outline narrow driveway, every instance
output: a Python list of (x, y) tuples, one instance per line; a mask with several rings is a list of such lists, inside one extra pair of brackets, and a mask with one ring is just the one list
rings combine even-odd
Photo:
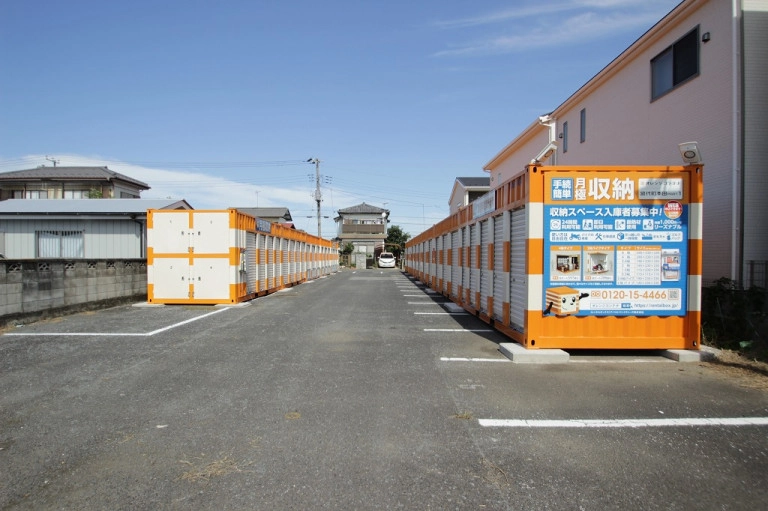
[(536, 366), (513, 364), (499, 353), (497, 343), (509, 341), (477, 319), (445, 305), (444, 300), (397, 270), (346, 271), (235, 307), (122, 307), (30, 325), (0, 336), (0, 509), (601, 509), (759, 509), (768, 501), (768, 392), (744, 388), (702, 364), (681, 364), (647, 354), (581, 354), (566, 365)]

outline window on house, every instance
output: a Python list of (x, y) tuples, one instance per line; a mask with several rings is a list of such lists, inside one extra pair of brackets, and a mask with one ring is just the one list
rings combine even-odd
[(63, 197), (66, 199), (89, 199), (89, 190), (65, 190)]
[(29, 199), (48, 199), (48, 192), (45, 190), (28, 190), (24, 192), (24, 198)]
[(667, 48), (651, 60), (652, 90), (652, 100), (654, 100), (699, 74), (699, 26)]
[(37, 257), (42, 259), (53, 258), (84, 258), (84, 231), (59, 231), (47, 230), (45, 231), (36, 231), (37, 245)]
[(562, 143), (563, 151), (564, 153), (568, 151), (568, 123), (567, 121), (563, 123), (563, 126), (562, 137), (563, 141)]
[(580, 112), (580, 141), (581, 143), (585, 142), (586, 138), (586, 109), (582, 109)]

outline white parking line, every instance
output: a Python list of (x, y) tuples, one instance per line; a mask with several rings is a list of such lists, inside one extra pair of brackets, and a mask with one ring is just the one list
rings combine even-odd
[(694, 426), (768, 426), (768, 417), (741, 417), (739, 418), (675, 418), (653, 419), (617, 419), (613, 420), (603, 419), (571, 420), (511, 420), (489, 419), (479, 419), (478, 423), (483, 427), (531, 428), (632, 428), (655, 427)]
[(455, 357), (441, 357), (439, 361), (450, 362), (489, 362), (494, 363), (498, 362), (507, 363), (512, 361), (508, 359), (490, 358), (477, 358)]
[(223, 307), (215, 310), (201, 316), (196, 317), (174, 324), (146, 333), (122, 333), (116, 332), (94, 333), (51, 332), (43, 333), (39, 332), (9, 333), (3, 334), (7, 336), (78, 336), (85, 337), (90, 336), (135, 337), (147, 337), (193, 322), (224, 311), (231, 307)]
[(448, 315), (455, 316), (464, 315), (468, 315), (468, 313), (466, 312), (414, 312), (415, 315)]
[(494, 332), (494, 330), (490, 329), (424, 329), (423, 332)]

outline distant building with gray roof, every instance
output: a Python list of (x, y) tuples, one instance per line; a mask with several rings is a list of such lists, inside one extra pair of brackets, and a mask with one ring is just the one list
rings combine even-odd
[(112, 200), (88, 199), (61, 200), (57, 199), (40, 199), (36, 200), (14, 200), (0, 201), (0, 256), (6, 259), (127, 259), (146, 258), (146, 222), (148, 209), (194, 209), (184, 200), (160, 199), (116, 199)]
[(383, 250), (387, 232), (387, 224), (390, 211), (386, 209), (363, 203), (338, 210), (338, 216), (334, 219), (337, 225), (337, 235), (335, 239), (342, 248), (348, 243), (352, 243), (355, 247), (354, 252), (367, 254), (372, 256)]
[(484, 176), (482, 177), (457, 177), (454, 184), (449, 201), (449, 211), (451, 215), (490, 191), (490, 176)]
[(141, 192), (151, 188), (148, 184), (104, 167), (50, 167), (42, 166), (37, 168), (0, 173), (0, 201), (11, 199), (71, 199), (104, 198), (116, 199), (123, 198), (140, 198)]

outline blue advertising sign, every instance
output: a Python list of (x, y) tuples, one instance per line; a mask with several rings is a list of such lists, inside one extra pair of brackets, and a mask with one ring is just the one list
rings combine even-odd
[(683, 315), (687, 313), (688, 221), (688, 178), (686, 174), (668, 173), (655, 174), (623, 172), (573, 172), (548, 174), (545, 181), (544, 220), (544, 310), (550, 314), (589, 316), (660, 316)]

